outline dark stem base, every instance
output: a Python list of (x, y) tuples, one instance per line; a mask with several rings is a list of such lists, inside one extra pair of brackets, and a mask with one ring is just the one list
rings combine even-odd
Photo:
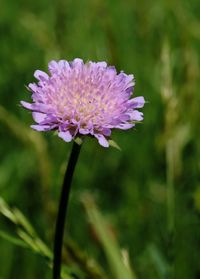
[(63, 238), (64, 232), (65, 218), (66, 216), (69, 197), (72, 179), (74, 171), (80, 151), (81, 146), (74, 142), (68, 164), (66, 172), (64, 178), (60, 199), (57, 218), (56, 225), (55, 234), (54, 245), (54, 249), (53, 270), (53, 279), (60, 279), (61, 270), (62, 250)]

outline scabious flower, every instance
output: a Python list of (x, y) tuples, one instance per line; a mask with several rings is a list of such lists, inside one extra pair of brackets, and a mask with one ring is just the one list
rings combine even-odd
[(143, 107), (145, 102), (143, 97), (138, 97), (130, 99), (134, 88), (135, 83), (133, 75), (128, 75), (123, 72), (117, 73), (115, 67), (109, 66), (104, 62), (88, 62), (84, 64), (82, 60), (77, 58), (70, 62), (63, 60), (57, 61), (52, 61), (48, 64), (49, 74), (39, 70), (35, 70), (34, 77), (39, 81), (36, 83), (29, 83), (28, 88), (32, 94), (33, 103), (21, 101), (22, 106), (31, 111), (34, 121), (38, 124), (30, 126), (35, 130), (42, 131), (57, 130), (59, 137), (68, 142), (77, 137), (83, 135), (87, 135), (94, 136), (102, 146), (108, 147), (112, 129), (120, 129), (124, 130), (132, 128), (135, 124), (143, 119), (143, 114), (136, 109)]

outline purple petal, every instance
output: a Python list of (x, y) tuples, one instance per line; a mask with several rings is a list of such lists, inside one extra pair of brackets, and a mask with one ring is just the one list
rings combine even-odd
[(33, 112), (32, 115), (33, 118), (36, 123), (40, 123), (45, 120), (46, 116), (47, 115), (39, 112)]
[(122, 123), (120, 124), (115, 126), (115, 128), (122, 129), (122, 130), (126, 130), (131, 128), (135, 126), (135, 124), (127, 123)]
[(108, 66), (106, 72), (107, 74), (108, 72), (110, 76), (113, 77), (117, 75), (117, 72), (115, 67), (113, 66)]
[(60, 74), (60, 72), (64, 69), (70, 69), (69, 63), (65, 60), (61, 60), (57, 62), (57, 61), (52, 60), (52, 61), (49, 62), (48, 67), (50, 73), (53, 74)]
[(69, 67), (69, 63), (65, 60), (61, 60), (58, 62), (58, 66), (62, 69), (66, 67)]
[(50, 106), (40, 103), (31, 103), (33, 104), (23, 101), (20, 102), (23, 107), (29, 110), (33, 110), (37, 112), (46, 113), (53, 113), (53, 109), (51, 108), (48, 107)]
[(105, 79), (106, 77), (106, 79), (111, 81), (112, 80), (116, 77), (117, 73), (117, 72), (115, 68), (116, 67), (107, 67), (106, 72)]
[(119, 78), (121, 78), (125, 79), (126, 84), (128, 84), (130, 86), (134, 86), (135, 84), (134, 77), (135, 76), (131, 74), (129, 75), (125, 74), (122, 70), (118, 75)]
[(48, 73), (47, 75), (45, 72), (38, 70), (36, 70), (34, 74), (34, 77), (39, 80), (41, 81), (45, 81), (49, 79)]
[(144, 106), (145, 102), (144, 97), (142, 96), (138, 97), (132, 99), (128, 101), (128, 105), (129, 104), (133, 105), (133, 108), (142, 108)]
[(35, 130), (38, 131), (47, 131), (52, 129), (52, 127), (48, 125), (31, 125), (30, 127)]
[(107, 63), (103, 61), (101, 62), (97, 62), (96, 64), (101, 67), (104, 68), (108, 67), (107, 66)]
[(108, 136), (112, 135), (111, 134), (111, 129), (107, 128), (103, 128), (102, 131), (103, 135)]
[(143, 113), (136, 110), (133, 111), (129, 113), (131, 120), (138, 121), (144, 120), (143, 119)]
[(124, 91), (130, 96), (132, 94), (134, 87), (135, 86), (131, 86), (129, 87)]
[(38, 88), (37, 84), (33, 83), (29, 83), (31, 84), (28, 84), (28, 88), (32, 91), (35, 92), (39, 89)]
[(121, 115), (119, 118), (120, 121), (125, 121), (123, 122), (130, 120), (130, 116), (127, 114), (123, 114), (125, 115)]
[(109, 147), (109, 143), (108, 142), (104, 136), (100, 134), (96, 134), (94, 135), (98, 140), (99, 144), (103, 146), (104, 147)]
[(85, 129), (81, 128), (79, 129), (79, 133), (85, 135), (90, 133), (89, 129)]
[(58, 63), (54, 60), (50, 61), (48, 64), (48, 68), (51, 73), (57, 72), (57, 70), (59, 67), (58, 68)]
[(82, 59), (78, 58), (74, 59), (72, 62), (72, 66), (74, 67), (78, 67), (79, 68), (83, 66), (84, 64)]
[(36, 112), (47, 113), (53, 113), (54, 111), (54, 109), (45, 104), (40, 103), (37, 103), (33, 104), (32, 108), (33, 106), (33, 108)]
[(64, 131), (66, 132), (60, 132), (59, 131), (58, 136), (64, 140), (64, 141), (69, 142), (72, 140), (72, 136), (70, 132), (68, 131)]
[(25, 108), (29, 110), (33, 110), (34, 108), (33, 109), (33, 104), (23, 101), (20, 101), (21, 105)]

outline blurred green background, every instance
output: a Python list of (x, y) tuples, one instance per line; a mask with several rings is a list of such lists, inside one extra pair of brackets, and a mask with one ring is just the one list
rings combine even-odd
[[(99, 146), (95, 140), (87, 139), (83, 146), (74, 178), (67, 224), (68, 236), (75, 246), (75, 252), (84, 254), (85, 259), (94, 259), (109, 278), (116, 278), (111, 273), (102, 247), (90, 225), (81, 200), (85, 191), (92, 193), (117, 242), (128, 253), (130, 264), (139, 279), (173, 278), (182, 279), (200, 278), (200, 143), (199, 114), (200, 94), (199, 90), (200, 14), (200, 0), (153, 1), (109, 0), (105, 1), (97, 0), (42, 0), (38, 1), (26, 0), (1, 0), (0, 7), (0, 196), (12, 207), (17, 207), (26, 215), (41, 237), (51, 249), (52, 244), (57, 207), (62, 180), (71, 146), (51, 133), (44, 134), (31, 131), (29, 127), (32, 122), (31, 114), (21, 108), (19, 104), (20, 100), (30, 100), (30, 95), (24, 86), (34, 81), (33, 73), (36, 69), (47, 70), (47, 64), (49, 60), (62, 58), (68, 60), (78, 57), (88, 60), (103, 60), (128, 73), (134, 73), (136, 79), (135, 96), (143, 95), (147, 102), (143, 110), (145, 118), (142, 124), (138, 124), (135, 130), (113, 132), (113, 138), (121, 146), (121, 152), (113, 148), (105, 149)], [(50, 270), (46, 264), (44, 258), (27, 249), (15, 246), (4, 238), (0, 238), (0, 279), (37, 278), (50, 278)], [(15, 225), (0, 214), (0, 231), (16, 236)], [(74, 266), (75, 259), (67, 261), (70, 266)], [(97, 278), (86, 274), (79, 278)], [(81, 269), (80, 264), (75, 264)]]

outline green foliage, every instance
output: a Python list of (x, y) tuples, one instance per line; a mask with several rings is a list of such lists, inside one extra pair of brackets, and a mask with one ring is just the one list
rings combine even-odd
[(104, 219), (96, 207), (93, 200), (91, 196), (87, 194), (85, 194), (82, 199), (84, 205), (90, 222), (94, 228), (94, 230), (96, 233), (102, 245), (108, 260), (111, 269), (115, 279), (134, 279), (136, 278), (133, 272), (130, 268), (128, 262), (127, 264), (127, 259), (123, 259), (122, 254), (120, 250), (114, 237), (109, 229), (109, 227), (106, 223)]
[[(51, 272), (40, 253), (51, 251), (59, 193), (71, 145), (64, 142), (52, 133), (41, 133), (32, 131), (28, 126), (33, 123), (30, 114), (19, 106), (20, 99), (28, 100), (30, 96), (24, 85), (34, 80), (33, 71), (37, 69), (46, 70), (48, 60), (63, 58), (68, 60), (78, 57), (88, 60), (104, 60), (129, 73), (134, 73), (136, 79), (135, 96), (144, 95), (147, 102), (143, 111), (145, 118), (143, 124), (137, 126), (135, 131), (115, 132), (112, 138), (114, 147), (121, 147), (121, 153), (114, 148), (104, 149), (99, 146), (94, 139), (88, 138), (84, 140), (80, 158), (74, 178), (66, 234), (64, 261), (70, 272), (76, 272), (80, 278), (92, 279), (117, 278), (110, 259), (112, 254), (118, 263), (122, 250), (123, 259), (127, 259), (139, 279), (175, 278), (179, 279), (198, 278), (200, 273), (199, 261), (200, 253), (199, 239), (200, 233), (199, 219), (200, 209), (200, 185), (199, 180), (200, 166), (199, 162), (200, 154), (199, 106), (200, 70), (199, 51), (200, 27), (199, 18), (200, 4), (198, 0), (150, 1), (90, 0), (84, 1), (72, 0), (10, 1), (2, 0), (1, 4), (0, 19), (0, 58), (1, 62), (0, 73), (0, 196), (10, 205), (6, 211), (5, 201), (1, 207), (0, 224), (0, 278), (50, 279)], [(96, 221), (102, 225), (99, 232), (87, 223), (88, 215), (82, 209), (83, 205), (80, 200), (86, 190), (93, 194), (105, 219)], [(100, 240), (108, 225), (112, 228), (116, 246), (111, 254), (108, 253), (107, 241)], [(35, 241), (35, 235), (44, 242)], [(124, 270), (121, 261), (118, 270)]]
[[(23, 214), (17, 208), (11, 209), (5, 201), (1, 198), (0, 199), (0, 213), (16, 225), (16, 233), (18, 237), (12, 236), (7, 233), (0, 231), (0, 236), (15, 245), (20, 246), (25, 248), (29, 248), (32, 252), (36, 253), (43, 257), (47, 262), (50, 267), (52, 266), (52, 259), (53, 255), (51, 251), (47, 246), (39, 237), (34, 229), (30, 223)], [(63, 266), (62, 273), (61, 275), (63, 279), (72, 279), (72, 276), (70, 276), (71, 272), (71, 268), (67, 267), (68, 266)], [(76, 274), (76, 272), (73, 273)]]

